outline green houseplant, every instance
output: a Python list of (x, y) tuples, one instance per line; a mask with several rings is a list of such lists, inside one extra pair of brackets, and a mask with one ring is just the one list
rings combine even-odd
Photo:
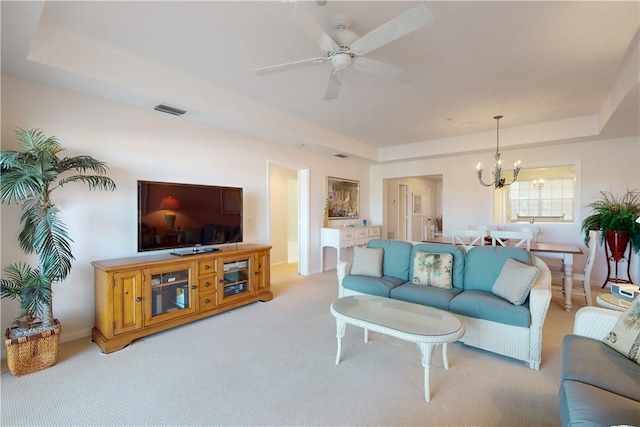
[[(581, 229), (584, 234), (584, 242), (589, 243), (589, 230), (601, 230), (601, 241), (608, 243), (615, 261), (622, 258), (628, 243), (631, 243), (632, 248), (635, 253), (640, 253), (640, 223), (636, 222), (640, 212), (640, 192), (636, 190), (627, 190), (622, 196), (616, 196), (610, 192), (601, 191), (598, 199), (588, 205), (594, 212), (583, 220)], [(613, 247), (615, 241), (619, 242), (617, 247)]]
[[(91, 190), (116, 190), (116, 183), (106, 175), (107, 164), (89, 156), (59, 157), (63, 149), (56, 137), (47, 137), (38, 129), (28, 130), (16, 129), (15, 136), (22, 150), (18, 151), (3, 150), (0, 154), (0, 167), (2, 178), (0, 185), (0, 199), (3, 204), (17, 203), (23, 211), (21, 219), (22, 229), (18, 237), (21, 249), (27, 254), (37, 254), (39, 267), (35, 268), (20, 262), (4, 268), (7, 278), (1, 280), (0, 287), (2, 298), (12, 298), (19, 301), (20, 307), (18, 318), (23, 329), (37, 329), (28, 324), (37, 317), (41, 320), (37, 330), (61, 329), (58, 321), (52, 317), (52, 284), (64, 280), (70, 272), (73, 258), (71, 250), (71, 240), (66, 226), (58, 216), (58, 210), (50, 197), (52, 192), (72, 183), (83, 183)], [(11, 337), (8, 329), (4, 339), (8, 349)], [(8, 351), (8, 362), (11, 367)]]
[(51, 289), (44, 277), (38, 270), (23, 262), (19, 262), (3, 268), (8, 278), (0, 280), (0, 295), (4, 298), (15, 299), (19, 301), (20, 312), (15, 320), (19, 329), (28, 329), (31, 325), (34, 318), (42, 314), (43, 307), (51, 297)]

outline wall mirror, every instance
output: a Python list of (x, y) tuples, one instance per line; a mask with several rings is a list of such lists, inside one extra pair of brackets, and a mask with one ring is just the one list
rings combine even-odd
[(332, 177), (327, 177), (327, 210), (329, 219), (350, 219), (359, 217), (359, 181), (350, 180)]

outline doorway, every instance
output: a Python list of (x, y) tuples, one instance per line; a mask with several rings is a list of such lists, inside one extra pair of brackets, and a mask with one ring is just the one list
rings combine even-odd
[(308, 171), (269, 163), (269, 238), (271, 246), (271, 265), (276, 266), (292, 265), (297, 264), (298, 274), (308, 276), (308, 212), (304, 209), (306, 205), (304, 201), (308, 199)]
[(442, 218), (442, 194), (443, 184), (442, 175), (427, 175), (419, 176), (384, 179), (383, 190), (386, 203), (383, 212), (383, 222), (386, 226), (386, 239), (417, 241), (424, 240), (424, 232), (432, 225), (436, 234), (439, 230), (436, 226), (436, 221)]

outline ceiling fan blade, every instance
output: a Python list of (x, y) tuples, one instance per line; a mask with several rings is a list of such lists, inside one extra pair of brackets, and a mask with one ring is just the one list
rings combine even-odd
[(363, 55), (381, 47), (428, 24), (433, 20), (433, 16), (427, 8), (423, 5), (418, 5), (408, 10), (401, 15), (389, 21), (376, 29), (373, 30), (351, 44), (350, 51), (357, 55)]
[(318, 57), (314, 58), (290, 62), (277, 65), (259, 68), (254, 70), (255, 73), (259, 75), (264, 75), (273, 73), (278, 72), (307, 67), (323, 64), (328, 59), (324, 57)]
[(293, 22), (301, 29), (313, 40), (319, 45), (324, 52), (335, 51), (339, 50), (339, 46), (335, 42), (302, 8), (296, 7), (293, 14)]
[(341, 82), (344, 70), (336, 70), (332, 69), (330, 72), (329, 78), (325, 94), (325, 100), (329, 100), (337, 98), (339, 94), (341, 86)]
[(410, 83), (415, 78), (415, 72), (401, 68), (382, 62), (368, 58), (362, 57), (358, 57), (353, 61), (352, 65), (355, 69), (382, 77), (391, 79), (406, 83)]

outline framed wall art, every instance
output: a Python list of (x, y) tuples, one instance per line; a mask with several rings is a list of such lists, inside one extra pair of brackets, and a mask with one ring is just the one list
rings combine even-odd
[(359, 181), (350, 180), (332, 177), (327, 177), (327, 197), (326, 204), (329, 219), (353, 219), (359, 217)]
[(421, 195), (414, 195), (413, 198), (413, 214), (416, 215), (422, 215), (422, 199)]

